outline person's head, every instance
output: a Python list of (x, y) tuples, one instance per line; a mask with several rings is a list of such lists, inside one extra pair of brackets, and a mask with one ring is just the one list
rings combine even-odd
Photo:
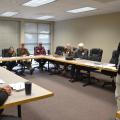
[(10, 53), (14, 52), (14, 48), (12, 47), (10, 47), (9, 50)]
[(37, 45), (41, 48), (42, 47), (42, 43), (40, 43)]
[(78, 46), (79, 49), (82, 50), (84, 49), (84, 43), (79, 43)]
[(24, 48), (25, 46), (24, 42), (23, 44), (22, 42), (20, 45), (20, 48)]
[(71, 49), (71, 46), (68, 42), (66, 45), (66, 49)]

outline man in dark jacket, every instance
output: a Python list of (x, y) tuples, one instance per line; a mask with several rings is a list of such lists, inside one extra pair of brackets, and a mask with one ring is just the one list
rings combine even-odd
[[(79, 43), (78, 46), (78, 48), (76, 50), (74, 54), (74, 58), (87, 59), (88, 59), (88, 50), (84, 48), (84, 44), (83, 43)], [(76, 80), (74, 79), (79, 79), (80, 73), (80, 67), (76, 65), (72, 65), (71, 72), (71, 77), (70, 81), (73, 82)]]
[(86, 59), (88, 58), (88, 53), (87, 49), (84, 48), (84, 44), (83, 43), (79, 43), (78, 46), (77, 50), (75, 52), (75, 56), (73, 57), (77, 58)]

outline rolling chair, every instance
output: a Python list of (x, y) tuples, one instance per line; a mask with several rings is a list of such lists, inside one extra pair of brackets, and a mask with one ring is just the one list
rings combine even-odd
[[(112, 85), (113, 88), (115, 88), (115, 84), (114, 80), (115, 76), (116, 78), (117, 72), (111, 72), (113, 71), (110, 72), (109, 70), (109, 72), (105, 70), (102, 70), (101, 73), (105, 75), (109, 76), (113, 79), (112, 80), (111, 82), (104, 82), (103, 87), (107, 85)], [(117, 50), (113, 50), (112, 55), (112, 56), (109, 63), (114, 64), (116, 66), (118, 63), (117, 54)]]
[(98, 48), (94, 48), (90, 50), (90, 55), (89, 53), (88, 60), (90, 60), (100, 62), (101, 62), (103, 51), (102, 49)]
[[(88, 60), (99, 62), (101, 62), (103, 51), (102, 49), (98, 48), (92, 48), (90, 51), (90, 53), (88, 57)], [(90, 84), (92, 84), (92, 79), (96, 79), (93, 77), (91, 77), (91, 72), (98, 72), (96, 70), (98, 69), (94, 68), (86, 68), (88, 81), (87, 83), (83, 85), (84, 87)]]
[[(62, 71), (64, 70), (60, 68), (61, 63), (53, 61), (49, 61), (55, 66), (51, 68), (50, 69), (49, 71), (51, 75), (57, 73), (61, 72)], [(64, 46), (57, 46), (55, 51), (55, 55), (54, 56), (56, 57), (63, 56), (64, 50), (65, 50)]]
[[(2, 57), (7, 57), (7, 54), (5, 53), (7, 53), (9, 49), (2, 49)], [(3, 66), (5, 66), (6, 62), (2, 62), (0, 65)]]
[(62, 46), (57, 46), (56, 49), (55, 54), (60, 56), (64, 56), (63, 55), (65, 48)]

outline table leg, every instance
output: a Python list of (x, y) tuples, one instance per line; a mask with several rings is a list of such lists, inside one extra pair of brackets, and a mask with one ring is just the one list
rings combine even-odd
[(21, 112), (21, 105), (19, 105), (17, 106), (18, 110), (18, 117), (21, 118), (22, 117)]
[(91, 80), (90, 71), (88, 71), (88, 82), (83, 85), (83, 87), (85, 87), (89, 85), (91, 85)]
[(49, 71), (49, 65), (50, 63), (48, 59), (48, 61), (48, 73)]

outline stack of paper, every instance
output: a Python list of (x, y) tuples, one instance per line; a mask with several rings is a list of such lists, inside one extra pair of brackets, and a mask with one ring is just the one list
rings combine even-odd
[(5, 83), (1, 78), (0, 80), (0, 84), (4, 84)]
[(10, 85), (14, 90), (19, 91), (25, 89), (25, 83), (23, 82), (20, 82), (11, 84)]

